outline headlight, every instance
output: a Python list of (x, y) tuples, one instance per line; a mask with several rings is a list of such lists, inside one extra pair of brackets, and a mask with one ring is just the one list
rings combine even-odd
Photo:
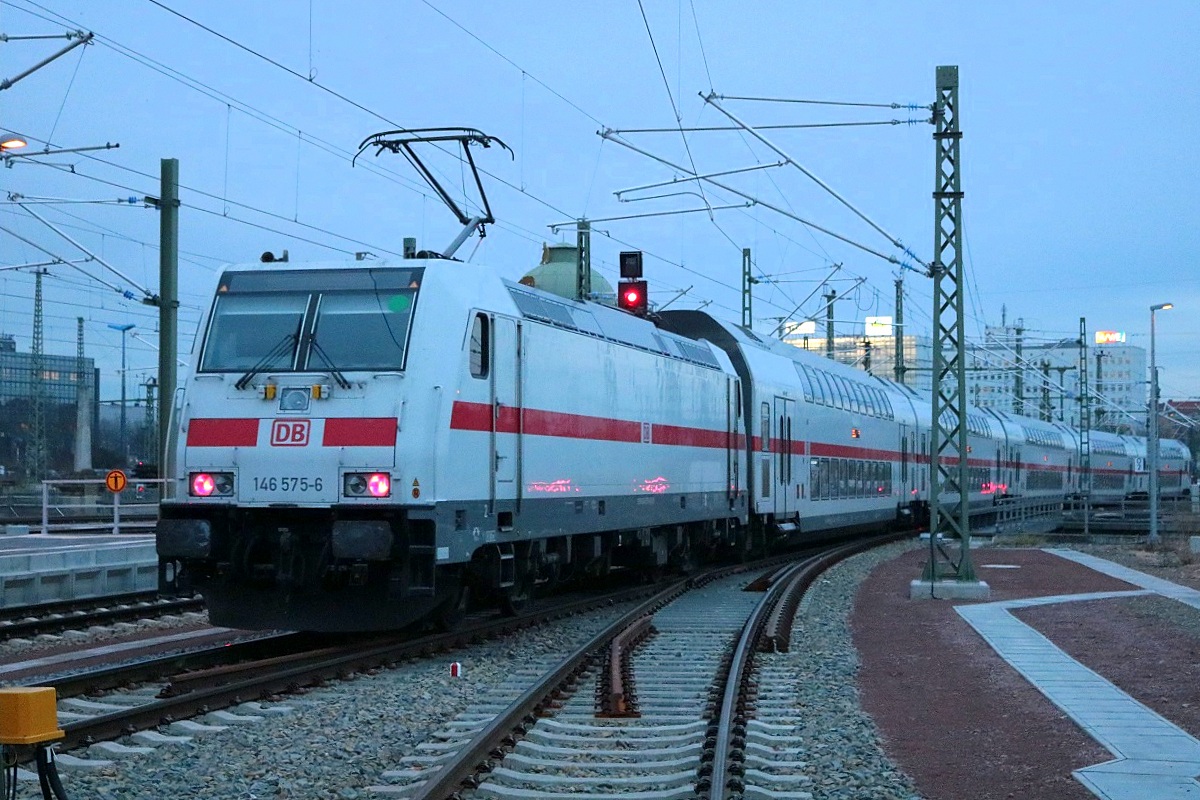
[(189, 493), (193, 496), (201, 497), (220, 496), (231, 496), (234, 492), (234, 473), (222, 472), (195, 472), (189, 474)]
[(354, 497), (390, 497), (390, 473), (346, 473), (343, 479), (343, 495)]

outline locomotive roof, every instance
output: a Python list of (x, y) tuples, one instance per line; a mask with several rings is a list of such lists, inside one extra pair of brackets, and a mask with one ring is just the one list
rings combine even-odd
[(650, 322), (613, 307), (593, 302), (576, 301), (505, 279), (504, 283), (521, 314), (528, 318), (548, 323), (555, 326), (716, 369), (725, 368), (721, 361), (706, 343), (661, 329)]

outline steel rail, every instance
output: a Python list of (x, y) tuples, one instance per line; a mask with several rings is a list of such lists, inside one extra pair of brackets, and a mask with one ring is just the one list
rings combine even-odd
[(785, 570), (777, 571), (772, 577), (772, 584), (747, 620), (729, 665), (719, 714), (707, 789), (708, 800), (724, 800), (730, 792), (731, 755), (739, 737), (745, 737), (745, 703), (752, 673), (754, 653), (759, 649), (762, 633), (771, 614), (780, 603), (786, 601), (794, 606), (816, 577), (833, 565), (851, 556), (910, 535), (906, 533), (894, 533), (842, 545), (799, 561)]
[[(392, 664), (403, 659), (447, 650), (471, 643), (485, 637), (502, 635), (552, 619), (557, 619), (612, 604), (645, 597), (654, 587), (641, 586), (608, 594), (543, 606), (520, 616), (493, 620), (454, 631), (401, 641), (390, 640), (380, 645), (378, 638), (366, 644), (350, 645), (341, 653), (321, 653), (319, 657), (296, 664), (294, 659), (281, 658), (259, 670), (252, 665), (241, 667), (240, 672), (263, 672), (229, 680), (228, 675), (214, 674), (209, 686), (200, 685), (174, 697), (165, 697), (134, 707), (62, 725), (66, 737), (61, 746), (65, 749), (119, 736), (248, 701), (283, 693), (362, 671)], [(105, 676), (110, 685), (138, 681), (139, 665), (115, 668)], [(75, 676), (64, 681), (86, 680), (86, 676)], [(122, 669), (131, 677), (120, 679)]]

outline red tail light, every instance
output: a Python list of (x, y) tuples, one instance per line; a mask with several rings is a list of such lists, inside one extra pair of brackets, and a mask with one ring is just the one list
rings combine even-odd
[(367, 487), (370, 494), (374, 497), (385, 497), (390, 495), (390, 476), (385, 473), (374, 473), (369, 475), (367, 483)]
[(215, 481), (212, 475), (207, 473), (196, 473), (192, 475), (191, 488), (191, 493), (196, 496), (205, 497), (211, 496), (215, 490)]

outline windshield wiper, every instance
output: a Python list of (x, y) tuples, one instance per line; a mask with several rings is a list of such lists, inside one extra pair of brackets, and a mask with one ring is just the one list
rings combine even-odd
[(351, 384), (333, 363), (332, 360), (316, 340), (315, 335), (310, 335), (309, 340), (309, 345), (312, 351), (316, 352), (324, 362), (340, 388), (345, 389), (351, 389)]
[(245, 388), (253, 378), (257, 374), (266, 368), (276, 359), (294, 347), (298, 339), (297, 333), (288, 333), (273, 348), (235, 383), (235, 388), (240, 390)]

